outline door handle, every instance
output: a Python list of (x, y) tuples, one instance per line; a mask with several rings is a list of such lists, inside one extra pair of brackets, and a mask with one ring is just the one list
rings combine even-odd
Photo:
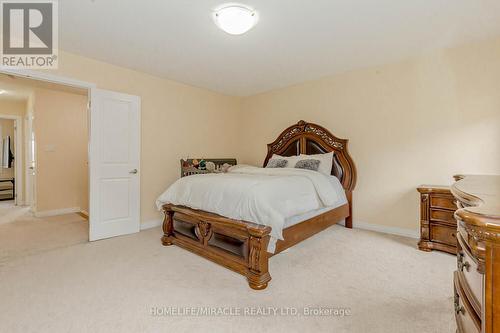
[(137, 174), (138, 172), (138, 170), (136, 169), (131, 170), (129, 173), (132, 174)]

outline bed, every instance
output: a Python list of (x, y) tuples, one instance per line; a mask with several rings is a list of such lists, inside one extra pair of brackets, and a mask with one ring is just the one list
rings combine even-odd
[[(167, 203), (161, 205), (164, 215), (162, 244), (166, 246), (176, 245), (245, 276), (251, 288), (257, 290), (265, 289), (271, 279), (269, 271), (269, 258), (306, 239), (336, 223), (345, 221), (345, 227), (352, 228), (352, 195), (356, 182), (356, 169), (347, 149), (348, 140), (337, 138), (324, 128), (315, 124), (300, 121), (284, 130), (275, 141), (269, 144), (263, 166), (266, 167), (273, 155), (288, 156), (323, 154), (333, 152), (331, 175), (335, 177), (345, 199), (340, 205), (326, 207), (290, 217), (283, 221), (278, 240), (275, 231), (270, 226), (229, 217), (214, 213), (218, 209), (194, 209), (204, 207), (202, 199), (198, 204), (188, 202), (183, 205)], [(290, 182), (298, 180), (293, 170), (285, 171), (244, 167), (239, 169), (235, 169), (234, 173), (245, 173), (245, 177), (265, 177), (269, 174), (278, 173), (283, 184), (283, 174), (290, 174)], [(189, 180), (196, 183), (211, 180), (204, 175), (187, 177), (206, 177)], [(304, 171), (305, 176), (310, 177), (313, 184), (315, 171)], [(212, 193), (199, 193), (207, 198), (217, 195), (216, 187)], [(247, 176), (248, 172), (258, 174), (254, 176)], [(230, 182), (230, 175), (223, 179)]]

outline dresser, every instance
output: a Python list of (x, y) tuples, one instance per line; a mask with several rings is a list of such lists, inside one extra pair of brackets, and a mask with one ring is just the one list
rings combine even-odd
[(458, 209), (455, 214), (458, 226), (457, 239), (457, 269), (454, 273), (454, 308), (458, 332), (467, 332), (500, 333), (500, 176), (455, 176), (456, 182), (450, 189), (456, 199)]
[(15, 198), (15, 179), (13, 178), (0, 178), (0, 201), (9, 200), (14, 200)]
[(448, 186), (420, 185), (417, 190), (420, 194), (420, 240), (418, 244), (419, 249), (423, 251), (428, 251), (437, 250), (447, 252), (452, 254), (456, 254), (457, 242), (456, 238), (457, 228), (457, 224), (454, 215), (456, 208), (455, 199)]

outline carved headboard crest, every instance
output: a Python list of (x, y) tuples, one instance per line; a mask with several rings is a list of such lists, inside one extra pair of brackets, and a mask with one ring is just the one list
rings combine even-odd
[(281, 137), (277, 143), (272, 143), (272, 149), (276, 151), (284, 145), (289, 139), (298, 134), (303, 133), (310, 133), (314, 134), (318, 136), (322, 139), (329, 145), (338, 149), (344, 149), (344, 140), (338, 139), (326, 130), (320, 126), (315, 124), (304, 122), (306, 121), (301, 120), (295, 125), (287, 129)]
[(353, 161), (348, 152), (347, 147), (348, 140), (338, 138), (321, 126), (301, 120), (296, 124), (289, 127), (282, 132), (274, 142), (268, 144), (268, 152), (264, 164), (265, 167), (273, 154), (285, 156), (290, 156), (304, 154), (308, 155), (322, 153), (334, 152), (334, 157), (332, 170), (331, 174), (338, 177), (346, 191), (352, 191), (356, 183), (356, 169)]

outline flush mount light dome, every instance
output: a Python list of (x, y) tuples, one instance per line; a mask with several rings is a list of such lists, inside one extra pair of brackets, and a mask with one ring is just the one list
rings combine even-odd
[(251, 29), (257, 23), (258, 19), (258, 15), (256, 11), (252, 9), (242, 5), (231, 4), (229, 5), (225, 5), (216, 10), (214, 14), (214, 19), (217, 26), (224, 31), (230, 34), (235, 35), (239, 35), (243, 34)]

